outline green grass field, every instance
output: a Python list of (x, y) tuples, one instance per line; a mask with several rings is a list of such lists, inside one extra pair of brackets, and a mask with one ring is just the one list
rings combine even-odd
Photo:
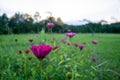
[[(93, 36), (90, 34), (77, 34), (72, 39), (66, 38), (65, 34), (42, 34), (44, 35), (37, 34), (39, 35), (33, 34), (21, 34), (19, 35), (0, 35), (0, 80), (119, 80), (120, 78), (120, 34), (96, 34)], [(31, 51), (27, 54), (23, 51), (30, 48), (32, 43), (33, 44), (38, 45), (42, 43), (48, 44), (54, 46), (59, 46), (59, 48), (55, 50), (50, 52), (50, 54), (45, 58), (44, 58), (42, 62), (33, 55)], [(85, 46), (83, 50), (81, 50), (77, 48), (72, 44), (76, 43), (81, 44)], [(70, 45), (64, 44), (60, 40), (64, 39), (71, 42), (71, 44)], [(99, 40), (98, 44), (92, 44), (91, 41), (94, 40)], [(92, 56), (94, 56), (97, 58), (96, 61), (92, 61)], [(33, 41), (31, 44), (28, 40), (32, 37)], [(20, 55), (19, 51), (23, 52)], [(14, 40), (17, 39), (17, 41)], [(85, 43), (87, 44), (82, 44)], [(42, 63), (42, 68), (41, 66)]]

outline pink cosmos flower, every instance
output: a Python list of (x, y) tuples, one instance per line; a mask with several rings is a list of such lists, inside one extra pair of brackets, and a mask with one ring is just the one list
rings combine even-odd
[(92, 40), (93, 45), (94, 44), (97, 44), (98, 42), (98, 40)]
[(48, 23), (47, 24), (47, 28), (53, 28), (54, 27), (54, 23), (50, 22)]
[(76, 35), (77, 34), (72, 32), (68, 32), (67, 31), (66, 36), (71, 38), (72, 37)]
[(30, 48), (34, 55), (39, 59), (41, 59), (42, 57), (42, 59), (46, 57), (51, 51), (52, 50), (52, 46), (44, 44), (39, 45), (38, 46), (36, 45), (32, 45), (31, 48)]

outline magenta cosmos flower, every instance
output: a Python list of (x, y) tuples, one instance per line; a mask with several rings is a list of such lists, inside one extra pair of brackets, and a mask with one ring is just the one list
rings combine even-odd
[(92, 40), (93, 45), (94, 44), (97, 44), (98, 42), (98, 40)]
[(76, 35), (77, 34), (72, 32), (68, 32), (67, 31), (66, 36), (71, 38), (72, 37)]
[(54, 27), (54, 23), (50, 22), (48, 23), (47, 24), (47, 28), (53, 28)]
[(83, 45), (82, 45), (80, 45), (78, 46), (81, 51), (84, 47)]
[(30, 48), (33, 53), (38, 59), (42, 59), (46, 57), (51, 51), (52, 50), (52, 46), (44, 44), (39, 45), (38, 46), (36, 45), (32, 45), (31, 48)]

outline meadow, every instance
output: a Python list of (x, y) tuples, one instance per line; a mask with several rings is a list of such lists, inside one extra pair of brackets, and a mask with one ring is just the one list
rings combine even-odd
[[(84, 34), (80, 33), (71, 38), (66, 37), (65, 34), (44, 34), (40, 33), (42, 34), (22, 34), (0, 35), (0, 80), (119, 80), (120, 78), (120, 34), (96, 34), (93, 36), (90, 34)], [(51, 51), (43, 60), (39, 59), (35, 56), (34, 55), (30, 49), (30, 48), (33, 44), (35, 45), (39, 45), (43, 43), (53, 46), (57, 46), (57, 48), (56, 49)], [(83, 50), (77, 47), (76, 47), (76, 43), (84, 46)], [(98, 44), (93, 44), (91, 41), (94, 40), (98, 40)], [(30, 41), (31, 38), (34, 41)], [(26, 50), (30, 50), (27, 53)], [(68, 42), (64, 42), (64, 40), (66, 41)]]

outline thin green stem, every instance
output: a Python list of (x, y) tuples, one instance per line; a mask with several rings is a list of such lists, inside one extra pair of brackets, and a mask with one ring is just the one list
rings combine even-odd
[(74, 60), (72, 60), (72, 66), (73, 64), (72, 71), (72, 80), (74, 80), (74, 76), (75, 78), (74, 73), (75, 75), (74, 69), (75, 65), (74, 64)]
[(25, 79), (27, 80), (27, 76), (26, 65), (27, 61), (26, 63), (26, 58), (25, 54), (23, 54), (24, 60), (25, 58), (24, 69)]
[(50, 32), (52, 35), (52, 29), (51, 27)]
[(40, 70), (41, 78), (40, 80), (42, 80), (42, 60), (39, 62), (41, 62), (40, 66)]

